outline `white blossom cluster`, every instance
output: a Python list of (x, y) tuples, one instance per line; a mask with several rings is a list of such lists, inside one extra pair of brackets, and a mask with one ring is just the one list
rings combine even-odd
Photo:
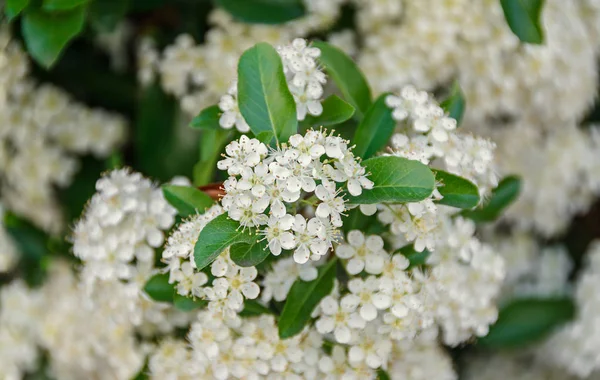
[(600, 132), (595, 124), (586, 129), (578, 128), (574, 123), (557, 125), (556, 129), (545, 133), (529, 124), (520, 122), (502, 128), (502, 132), (495, 134), (494, 138), (498, 143), (498, 162), (502, 172), (519, 174), (523, 179), (522, 192), (514, 205), (507, 210), (505, 218), (522, 230), (532, 230), (546, 237), (552, 237), (564, 232), (573, 216), (586, 211), (600, 193), (600, 165), (597, 158), (600, 153)]
[[(48, 373), (54, 378), (66, 379), (99, 378), (131, 379), (142, 369), (148, 346), (139, 342), (136, 334), (150, 331), (146, 328), (153, 324), (154, 332), (170, 333), (175, 325), (184, 325), (188, 320), (174, 313), (163, 315), (162, 320), (152, 319), (158, 309), (165, 310), (170, 307), (166, 304), (145, 305), (136, 301), (137, 294), (131, 292), (131, 286), (117, 282), (106, 282), (98, 286), (91, 295), (85, 289), (85, 283), (79, 281), (65, 262), (55, 261), (50, 268), (47, 280), (40, 289), (28, 289), (24, 283), (16, 281), (5, 287), (0, 292), (0, 379), (22, 379), (25, 372), (30, 372), (39, 367), (39, 349), (44, 350), (48, 358)], [(131, 312), (147, 314), (146, 322), (133, 323)]]
[[(358, 55), (360, 66), (378, 92), (395, 91), (409, 83), (431, 90), (456, 78), (465, 92), (468, 106), (467, 119), (479, 123), (490, 117), (508, 114), (519, 118), (530, 117), (543, 121), (576, 120), (582, 116), (593, 100), (597, 81), (596, 59), (600, 46), (600, 35), (597, 31), (597, 23), (600, 13), (593, 0), (573, 1), (551, 0), (544, 2), (542, 17), (544, 43), (540, 45), (522, 44), (509, 28), (499, 2), (492, 0), (462, 0), (440, 3), (435, 0), (380, 0), (374, 1), (354, 0), (360, 9), (355, 15), (365, 45)], [(549, 109), (548, 104), (556, 105)]]
[[(346, 191), (355, 197), (373, 186), (359, 160), (353, 155), (347, 141), (324, 130), (308, 130), (305, 135), (294, 135), (277, 149), (269, 151), (266, 145), (256, 140), (243, 136), (237, 141), (231, 142), (225, 149), (225, 158), (217, 163), (219, 169), (226, 170), (230, 176), (224, 183), (225, 194), (220, 202), (231, 219), (238, 221), (243, 228), (256, 228), (267, 240), (270, 251), (277, 257), (284, 250), (294, 250), (294, 260), (298, 263), (305, 263), (310, 259), (316, 261), (326, 254), (338, 238), (338, 228), (342, 226), (342, 216), (347, 209), (344, 197)], [(294, 211), (299, 206), (308, 204), (315, 207), (315, 217), (308, 218)]]
[[(266, 314), (242, 319), (241, 325), (229, 326), (220, 316), (209, 311), (200, 311), (196, 322), (192, 326), (186, 342), (169, 339), (162, 341), (149, 359), (149, 368), (152, 379), (177, 378), (253, 379), (325, 379), (329, 380), (344, 379), (356, 380), (361, 379), (375, 379), (377, 375), (374, 369), (366, 365), (355, 346), (349, 350), (339, 345), (334, 346), (328, 355), (323, 348), (324, 341), (322, 336), (314, 330), (306, 329), (300, 334), (288, 339), (281, 340), (278, 335), (274, 317)], [(419, 380), (434, 375), (443, 380), (456, 379), (450, 360), (436, 345), (435, 340), (420, 338), (416, 344), (395, 344), (389, 348), (391, 358), (390, 367), (385, 363), (392, 378), (408, 378)], [(365, 346), (370, 350), (364, 353), (367, 364), (373, 360), (377, 348)]]
[[(320, 69), (315, 59), (321, 54), (318, 48), (307, 46), (306, 40), (297, 38), (291, 44), (278, 47), (277, 50), (282, 60), (284, 73), (286, 77), (288, 86), (295, 100), (298, 120), (304, 120), (307, 114), (317, 116), (321, 114), (323, 110), (320, 100), (323, 94), (323, 86), (326, 82), (325, 74)], [(250, 129), (240, 112), (237, 102), (237, 80), (230, 87), (227, 94), (221, 97), (219, 107), (223, 113), (219, 120), (219, 125), (227, 130), (235, 126), (239, 132), (247, 133)]]
[(235, 264), (229, 257), (229, 248), (225, 249), (210, 266), (210, 272), (214, 279), (210, 285), (207, 273), (198, 271), (194, 259), (194, 247), (204, 226), (217, 216), (223, 213), (223, 209), (219, 205), (215, 205), (201, 214), (194, 215), (184, 222), (180, 224), (169, 238), (162, 254), (162, 261), (166, 263), (169, 274), (169, 283), (176, 284), (177, 293), (183, 296), (195, 297), (208, 300), (208, 308), (211, 312), (221, 314), (229, 324), (237, 324), (241, 323), (237, 314), (243, 309), (243, 299), (256, 299), (260, 292), (259, 286), (254, 282), (258, 273), (255, 267), (244, 268)]
[(164, 198), (160, 189), (140, 174), (126, 169), (120, 169), (108, 173), (96, 182), (97, 192), (89, 202), (82, 218), (75, 227), (72, 239), (74, 254), (84, 262), (85, 279), (93, 283), (96, 279), (105, 280), (133, 280), (139, 268), (154, 268), (154, 249), (160, 247), (164, 241), (163, 231), (170, 228), (174, 223), (176, 211)]
[(1, 181), (0, 194), (4, 207), (30, 220), (44, 230), (55, 233), (63, 228), (62, 214), (54, 195), (55, 187), (63, 188), (69, 185), (78, 167), (77, 154), (92, 154), (98, 157), (107, 157), (115, 146), (120, 144), (124, 136), (125, 122), (121, 117), (102, 110), (95, 110), (75, 102), (59, 88), (46, 84), (38, 86), (29, 78), (29, 62), (19, 43), (13, 40), (6, 29), (0, 28), (0, 177)]
[[(438, 238), (436, 250), (430, 253), (426, 261), (429, 267), (425, 270), (409, 269), (409, 261), (401, 254), (390, 255), (383, 247), (384, 243), (380, 236), (373, 235), (366, 237), (359, 231), (348, 232), (347, 243), (336, 247), (336, 255), (343, 261), (348, 273), (352, 276), (347, 285), (349, 293), (341, 297), (329, 296), (321, 302), (321, 316), (316, 325), (317, 329), (324, 334), (333, 332), (337, 342), (352, 345), (352, 333), (371, 328), (375, 330), (366, 335), (373, 337), (378, 333), (377, 341), (413, 339), (418, 334), (436, 324), (442, 329), (444, 343), (454, 346), (469, 339), (472, 335), (486, 336), (489, 326), (497, 319), (497, 309), (495, 303), (500, 291), (504, 277), (503, 259), (487, 245), (483, 244), (473, 236), (475, 229), (472, 222), (458, 218), (454, 221), (442, 216), (444, 232)], [(359, 277), (364, 272), (367, 277)]]
[(343, 0), (322, 1), (318, 0), (303, 0), (306, 11), (306, 16), (281, 25), (246, 24), (236, 21), (227, 13), (219, 9), (212, 11), (209, 16), (209, 21), (213, 27), (207, 32), (204, 43), (196, 45), (192, 37), (188, 35), (180, 35), (173, 45), (169, 46), (160, 54), (148, 39), (141, 39), (138, 51), (138, 77), (142, 84), (150, 84), (158, 76), (161, 86), (165, 91), (174, 95), (179, 99), (182, 109), (191, 116), (195, 116), (199, 110), (217, 102), (231, 86), (231, 78), (235, 77), (238, 61), (243, 52), (259, 41), (266, 42), (276, 46), (287, 44), (297, 36), (306, 36), (313, 32), (322, 30), (333, 24), (338, 17)]
[(597, 353), (600, 348), (600, 315), (598, 311), (600, 307), (600, 299), (597, 292), (600, 281), (600, 242), (594, 241), (588, 249), (586, 256), (586, 267), (580, 275), (575, 286), (575, 302), (577, 306), (576, 316), (574, 320), (563, 327), (546, 342), (539, 354), (544, 361), (562, 369), (578, 378), (587, 378), (595, 372), (600, 374), (600, 358)]

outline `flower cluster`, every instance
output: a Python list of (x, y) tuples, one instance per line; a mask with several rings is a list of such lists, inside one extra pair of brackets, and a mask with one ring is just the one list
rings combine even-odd
[(229, 324), (240, 324), (238, 314), (243, 308), (243, 299), (256, 299), (260, 292), (260, 288), (254, 281), (257, 276), (257, 270), (253, 267), (244, 268), (235, 264), (229, 257), (229, 248), (226, 248), (210, 266), (210, 273), (214, 278), (209, 286), (209, 278), (207, 274), (197, 270), (193, 255), (194, 247), (203, 228), (217, 216), (223, 213), (223, 209), (218, 205), (214, 205), (202, 214), (197, 214), (182, 223), (178, 227), (168, 239), (161, 260), (167, 264), (166, 268), (169, 272), (169, 283), (176, 284), (177, 293), (183, 296), (197, 297), (208, 301), (208, 309), (215, 313), (221, 314)]
[(124, 169), (109, 172), (96, 183), (97, 192), (90, 201), (84, 213), (84, 217), (75, 226), (73, 237), (73, 253), (84, 262), (85, 279), (91, 282), (97, 279), (104, 280), (111, 280), (115, 279), (130, 280), (134, 279), (138, 268), (152, 268), (154, 264), (154, 248), (160, 247), (164, 241), (163, 231), (171, 227), (174, 222), (176, 210), (167, 203), (162, 194), (161, 190), (140, 174)]
[[(282, 60), (284, 72), (286, 76), (288, 86), (295, 100), (298, 120), (304, 120), (307, 114), (317, 116), (321, 114), (323, 110), (320, 100), (323, 94), (323, 86), (326, 82), (325, 74), (320, 70), (316, 59), (320, 54), (320, 49), (308, 46), (305, 39), (295, 39), (290, 45), (280, 46), (277, 50)], [(219, 107), (223, 113), (218, 121), (222, 128), (229, 129), (235, 125), (238, 131), (245, 133), (249, 131), (249, 127), (240, 112), (237, 99), (237, 80), (230, 87), (227, 94), (221, 97)]]
[(56, 187), (63, 188), (69, 185), (79, 166), (74, 154), (91, 154), (100, 158), (108, 156), (114, 147), (120, 144), (124, 136), (125, 122), (121, 117), (102, 110), (94, 110), (73, 101), (63, 90), (48, 84), (36, 86), (29, 76), (29, 61), (18, 43), (13, 40), (7, 30), (0, 28), (0, 175), (1, 182), (0, 191), (3, 204), (6, 208), (30, 220), (44, 230), (55, 233), (60, 232), (63, 226), (63, 216), (54, 195)]
[[(278, 257), (283, 250), (294, 250), (294, 261), (304, 263), (310, 259), (317, 260), (326, 254), (338, 237), (338, 228), (342, 226), (342, 216), (347, 209), (344, 195), (346, 191), (352, 195), (361, 195), (363, 188), (368, 189), (374, 184), (366, 177), (365, 170), (348, 146), (348, 142), (324, 131), (309, 130), (305, 135), (292, 135), (287, 143), (270, 152), (266, 146), (257, 140), (242, 136), (239, 141), (234, 141), (227, 146), (225, 159), (218, 162), (218, 168), (227, 171), (230, 176), (224, 183), (225, 194), (220, 202), (231, 219), (238, 221), (243, 228), (256, 228), (267, 240), (270, 251)], [(299, 205), (311, 205), (315, 207), (315, 216), (310, 219), (295, 211)]]

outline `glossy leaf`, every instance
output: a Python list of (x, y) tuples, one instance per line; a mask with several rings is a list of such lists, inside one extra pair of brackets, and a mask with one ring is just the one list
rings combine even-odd
[(173, 303), (174, 307), (182, 311), (187, 312), (195, 310), (201, 308), (205, 307), (208, 303), (208, 301), (200, 299), (194, 299), (189, 297), (183, 296), (177, 293), (175, 293), (173, 297)]
[(149, 296), (154, 300), (160, 302), (173, 302), (174, 298), (174, 288), (173, 284), (169, 284), (169, 274), (165, 273), (160, 273), (162, 274), (157, 274), (151, 277), (145, 285), (144, 290), (148, 296)]
[(359, 156), (365, 159), (374, 155), (384, 147), (390, 139), (396, 127), (396, 123), (392, 117), (392, 111), (385, 103), (385, 99), (388, 94), (382, 94), (371, 106), (360, 123), (353, 139), (356, 145), (353, 151), (355, 155)]
[(107, 32), (113, 31), (124, 17), (129, 9), (130, 0), (92, 0), (88, 8), (89, 19), (92, 26), (98, 31)]
[(377, 380), (389, 380), (391, 379), (388, 373), (384, 370), (380, 368), (380, 369), (377, 370)]
[(278, 143), (287, 141), (289, 137), (297, 132), (297, 121), (295, 100), (289, 90), (283, 70), (283, 65), (277, 51), (267, 43), (259, 43), (244, 52), (240, 59), (238, 66), (238, 102), (240, 111), (255, 136), (264, 131), (269, 131), (273, 133)]
[(371, 91), (367, 82), (363, 74), (353, 60), (342, 51), (327, 42), (317, 41), (312, 44), (321, 50), (321, 54), (319, 60), (324, 67), (328, 75), (335, 83), (341, 92), (345, 100), (352, 104), (356, 110), (357, 115), (360, 117), (366, 113), (371, 104)]
[(500, 0), (505, 18), (510, 28), (517, 37), (523, 42), (535, 44), (539, 44), (543, 43), (544, 35), (541, 23), (541, 14), (544, 3), (544, 0)]
[(91, 0), (43, 0), (42, 5), (42, 9), (50, 11), (59, 11), (70, 10), (77, 7), (87, 3)]
[(351, 118), (355, 111), (354, 107), (334, 94), (325, 99), (322, 103), (323, 107), (323, 113), (318, 116), (314, 116), (308, 115), (302, 124), (311, 127), (318, 127), (322, 126), (325, 127), (339, 124)]
[(258, 316), (264, 314), (274, 314), (269, 308), (254, 300), (250, 300), (246, 299), (244, 302), (244, 306), (243, 310), (238, 314), (243, 317), (247, 317)]
[(479, 191), (476, 185), (470, 181), (466, 179), (441, 170), (433, 169), (432, 170), (435, 176), (436, 182), (442, 184), (436, 189), (442, 194), (443, 198), (436, 203), (438, 203), (449, 206), (466, 209), (470, 209), (477, 206), (480, 200)]
[(225, 249), (236, 243), (242, 243), (251, 244), (259, 238), (250, 232), (247, 227), (245, 232), (237, 221), (228, 218), (227, 214), (222, 214), (217, 217), (207, 224), (202, 230), (195, 245), (194, 252), (194, 257), (198, 271), (212, 263)]
[(356, 204), (393, 203), (416, 202), (427, 198), (432, 194), (435, 183), (435, 179), (431, 170), (421, 162), (395, 156), (381, 156), (368, 159), (362, 163), (366, 170), (370, 174), (368, 178), (375, 183), (372, 190), (363, 190), (362, 194), (356, 197), (350, 196), (349, 203)]
[(461, 89), (459, 84), (455, 82), (452, 87), (451, 92), (445, 100), (441, 102), (440, 106), (447, 112), (449, 116), (457, 121), (457, 125), (460, 125), (466, 108), (466, 102), (464, 94)]
[(6, 0), (5, 5), (5, 12), (7, 17), (9, 21), (13, 19), (19, 15), (29, 4), (31, 0)]
[(272, 143), (274, 136), (272, 132), (270, 131), (264, 131), (255, 136), (261, 142), (268, 146)]
[(63, 50), (68, 45), (71, 40), (81, 32), (84, 25), (85, 17), (85, 10), (84, 6), (79, 6), (68, 11), (56, 12), (45, 12), (39, 9), (27, 9), (23, 16), (22, 23), (22, 33), (29, 53), (39, 64), (46, 68), (53, 66)]
[(169, 185), (167, 184), (162, 186), (162, 190), (166, 200), (174, 207), (176, 208), (180, 216), (184, 217), (198, 213), (203, 213), (208, 208), (214, 204), (213, 199), (203, 192), (193, 187), (187, 186)]
[(220, 128), (219, 122), (222, 112), (218, 105), (213, 105), (201, 111), (190, 123), (190, 127), (197, 129), (216, 129)]
[(231, 140), (234, 135), (234, 131), (218, 128), (216, 129), (204, 129), (200, 138), (200, 161), (198, 161), (194, 167), (193, 174), (193, 182), (195, 186), (201, 186), (212, 182), (217, 162), (218, 161), (226, 143)]
[(270, 255), (270, 250), (268, 249), (266, 240), (259, 241), (262, 237), (257, 236), (255, 241), (249, 244), (245, 243), (237, 243), (232, 245), (230, 249), (230, 256), (233, 262), (242, 267), (250, 267), (258, 265)]
[(315, 280), (308, 282), (298, 279), (294, 283), (289, 291), (287, 299), (280, 317), (278, 326), (280, 338), (285, 339), (300, 333), (311, 317), (311, 313), (323, 298), (331, 293), (334, 283), (337, 259), (334, 258), (320, 268), (318, 276)]
[(480, 208), (468, 211), (464, 211), (460, 214), (477, 222), (490, 222), (496, 220), (507, 207), (517, 199), (521, 188), (521, 181), (519, 177), (515, 176), (508, 176), (501, 180), (497, 187), (492, 192), (490, 199)]
[(306, 11), (302, 1), (298, 0), (216, 0), (217, 5), (229, 13), (237, 20), (247, 23), (274, 24), (280, 24), (304, 16)]
[(532, 298), (514, 300), (500, 310), (498, 320), (491, 328), (488, 335), (479, 339), (479, 343), (488, 347), (499, 348), (521, 347), (528, 344), (536, 342), (543, 338), (560, 326), (573, 318), (575, 313), (575, 306), (572, 300), (568, 298), (552, 298), (548, 299)]

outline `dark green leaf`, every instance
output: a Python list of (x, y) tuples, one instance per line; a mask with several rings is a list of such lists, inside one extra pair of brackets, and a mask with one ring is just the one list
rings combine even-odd
[(298, 0), (215, 0), (218, 5), (240, 21), (247, 23), (276, 24), (280, 24), (304, 16), (305, 9), (302, 1)]
[(355, 155), (359, 156), (365, 159), (374, 155), (384, 147), (385, 147), (395, 130), (396, 124), (392, 117), (392, 111), (385, 103), (385, 99), (389, 94), (382, 94), (371, 106), (360, 123), (353, 140), (356, 145), (353, 151)]
[(268, 308), (259, 303), (258, 301), (245, 299), (244, 306), (243, 310), (239, 314), (240, 316), (245, 317), (249, 317), (258, 316), (264, 314), (273, 314), (273, 312)]
[(174, 288), (173, 284), (169, 284), (169, 274), (157, 274), (151, 277), (145, 285), (144, 290), (148, 296), (149, 296), (154, 300), (160, 302), (173, 302), (174, 298)]
[(218, 128), (220, 129), (203, 129), (200, 141), (200, 160), (194, 167), (193, 173), (194, 185), (196, 186), (200, 186), (208, 184), (212, 182), (214, 173), (216, 168), (216, 164), (221, 154), (226, 143), (232, 139), (234, 132)]
[(200, 299), (195, 299), (183, 296), (175, 292), (173, 296), (173, 303), (176, 308), (182, 311), (187, 312), (198, 309), (204, 307), (208, 304), (208, 301)]
[(466, 106), (466, 102), (465, 97), (457, 81), (452, 86), (451, 94), (439, 105), (449, 114), (449, 116), (457, 121), (457, 125), (460, 125), (465, 111)]
[(283, 65), (277, 51), (267, 43), (259, 43), (244, 52), (240, 59), (238, 66), (238, 103), (240, 111), (255, 136), (264, 131), (269, 131), (273, 133), (278, 143), (287, 141), (289, 137), (297, 132), (297, 121), (295, 100), (289, 90), (283, 70)]
[(257, 240), (257, 236), (253, 234), (247, 229), (244, 232), (238, 222), (228, 218), (227, 214), (222, 214), (214, 219), (205, 226), (202, 230), (195, 245), (194, 252), (194, 257), (198, 271), (212, 263), (225, 249), (236, 243), (245, 243), (250, 244)]
[(410, 263), (409, 268), (418, 266), (425, 265), (428, 257), (429, 257), (430, 253), (426, 248), (421, 252), (417, 252), (414, 248), (414, 244), (410, 244), (401, 248), (393, 253), (400, 253), (408, 259)]
[(92, 26), (98, 31), (107, 32), (113, 31), (126, 14), (129, 8), (130, 0), (92, 0), (89, 6), (88, 11), (89, 19)]
[(343, 100), (334, 94), (330, 96), (322, 102), (323, 108), (323, 113), (318, 116), (314, 116), (308, 115), (302, 124), (309, 127), (318, 127), (322, 126), (325, 127), (339, 124), (350, 119), (353, 115), (355, 110), (353, 106)]
[(258, 265), (270, 255), (270, 252), (267, 246), (266, 240), (259, 241), (260, 237), (256, 237), (255, 241), (249, 244), (245, 243), (239, 243), (233, 244), (230, 248), (230, 257), (236, 264), (242, 267), (250, 267)]
[(171, 185), (166, 184), (162, 186), (163, 193), (166, 199), (171, 205), (177, 209), (180, 216), (184, 217), (198, 213), (203, 213), (208, 208), (213, 205), (214, 202), (212, 198), (203, 192), (194, 187)]
[(491, 326), (489, 334), (478, 341), (488, 347), (499, 348), (520, 347), (540, 340), (560, 326), (573, 318), (575, 313), (575, 306), (572, 300), (568, 298), (553, 298), (549, 299), (533, 298), (526, 298), (513, 301), (500, 310), (498, 320), (495, 324)]
[(9, 21), (13, 19), (19, 15), (28, 5), (30, 1), (31, 0), (6, 0), (5, 9), (6, 16), (7, 16)]
[(60, 11), (69, 10), (87, 3), (90, 0), (43, 0), (42, 7), (43, 10), (52, 11)]
[(501, 0), (501, 3), (505, 18), (510, 28), (517, 37), (523, 42), (535, 44), (539, 44), (543, 43), (544, 35), (541, 23), (541, 14), (544, 3), (544, 0)]
[(325, 42), (317, 41), (312, 44), (321, 50), (321, 54), (319, 60), (324, 66), (328, 74), (338, 87), (346, 101), (353, 105), (356, 110), (357, 115), (360, 117), (366, 113), (371, 104), (371, 92), (368, 83), (360, 70), (350, 57), (349, 57), (341, 50)]
[(22, 25), (22, 33), (29, 53), (38, 63), (46, 68), (53, 66), (62, 51), (74, 37), (80, 33), (83, 27), (85, 19), (85, 6), (79, 6), (68, 11), (49, 13), (43, 11), (39, 9), (28, 8), (23, 16)]
[(308, 282), (298, 279), (295, 281), (290, 290), (278, 324), (280, 338), (285, 339), (300, 333), (311, 317), (311, 313), (323, 298), (331, 293), (333, 287), (336, 274), (336, 266), (337, 260), (335, 257), (323, 266), (319, 268), (319, 275), (315, 280)]
[(368, 178), (375, 183), (372, 190), (363, 190), (361, 195), (354, 197), (349, 197), (349, 203), (356, 204), (393, 203), (416, 202), (427, 198), (432, 194), (435, 184), (435, 179), (431, 170), (421, 162), (395, 156), (381, 156), (368, 159), (363, 162), (363, 165), (370, 174)]
[(508, 176), (501, 180), (497, 188), (494, 189), (490, 198), (481, 208), (462, 212), (461, 215), (477, 222), (490, 222), (496, 220), (507, 207), (517, 199), (520, 192), (521, 184), (520, 178), (516, 176)]
[(390, 380), (390, 377), (388, 373), (384, 370), (380, 368), (380, 369), (377, 370), (377, 379), (380, 380)]
[(443, 198), (436, 203), (438, 203), (449, 206), (466, 209), (470, 209), (477, 206), (480, 200), (479, 192), (477, 186), (468, 180), (444, 171), (433, 169), (432, 170), (435, 176), (436, 181), (442, 184), (437, 189), (442, 194)]
[(219, 121), (220, 117), (222, 113), (218, 105), (213, 105), (201, 111), (190, 123), (190, 127), (197, 129), (216, 129), (220, 128)]

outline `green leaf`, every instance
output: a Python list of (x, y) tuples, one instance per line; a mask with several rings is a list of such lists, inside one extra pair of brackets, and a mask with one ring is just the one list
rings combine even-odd
[(476, 185), (470, 181), (466, 179), (441, 170), (433, 169), (432, 170), (435, 176), (436, 182), (440, 182), (441, 184), (437, 189), (444, 197), (436, 203), (449, 206), (466, 209), (470, 209), (477, 206), (480, 200), (479, 191)]
[(535, 44), (543, 44), (544, 35), (541, 23), (541, 12), (544, 4), (544, 0), (500, 0), (505, 18), (510, 28), (517, 37), (523, 42)]
[(360, 117), (366, 113), (371, 104), (371, 91), (367, 82), (364, 76), (352, 59), (339, 49), (325, 42), (317, 41), (312, 44), (321, 50), (321, 54), (319, 60), (324, 66), (328, 74), (333, 80), (341, 92), (345, 100), (352, 104), (356, 110), (357, 115)]
[(216, 167), (216, 164), (225, 145), (233, 137), (235, 132), (226, 130), (220, 128), (218, 129), (204, 129), (200, 138), (200, 160), (194, 167), (193, 173), (194, 185), (199, 186), (205, 185), (211, 183), (213, 178)]
[(384, 370), (380, 368), (380, 369), (377, 370), (377, 379), (380, 380), (390, 380), (390, 377), (388, 373)]
[(268, 249), (266, 240), (257, 241), (261, 238), (257, 236), (255, 241), (249, 244), (245, 243), (237, 243), (230, 246), (230, 256), (233, 262), (242, 267), (252, 267), (258, 265), (270, 255), (270, 250)]
[(462, 91), (458, 82), (455, 82), (452, 87), (450, 95), (443, 101), (442, 101), (440, 105), (449, 115), (449, 116), (457, 121), (457, 125), (460, 125), (465, 111), (466, 106), (466, 102), (464, 94)]
[(296, 107), (294, 99), (288, 88), (281, 60), (275, 49), (267, 43), (259, 43), (245, 51), (241, 57), (238, 66), (238, 103), (240, 111), (255, 136), (264, 131), (269, 131), (273, 133), (278, 143), (287, 141), (289, 137), (297, 132), (297, 122)]
[(396, 123), (392, 117), (392, 111), (385, 103), (385, 99), (389, 94), (381, 94), (376, 100), (369, 109), (360, 123), (353, 140), (357, 146), (353, 150), (354, 154), (365, 159), (374, 155), (384, 147), (390, 139), (396, 127)]
[(416, 251), (413, 244), (409, 244), (397, 250), (394, 254), (400, 253), (408, 259), (410, 263), (408, 268), (412, 268), (418, 266), (425, 265), (429, 256), (432, 253), (426, 249), (421, 252)]
[(52, 11), (59, 11), (70, 10), (77, 7), (87, 3), (90, 0), (43, 0), (42, 7), (43, 10)]
[(330, 96), (322, 102), (323, 110), (322, 114), (318, 116), (307, 115), (302, 124), (311, 127), (318, 127), (323, 126), (323, 127), (335, 125), (342, 123), (352, 117), (355, 111), (354, 107), (334, 94)]
[(213, 105), (201, 111), (190, 123), (190, 127), (197, 129), (216, 129), (220, 128), (219, 121), (220, 117), (222, 113), (218, 105)]
[(274, 24), (281, 24), (298, 18), (304, 16), (306, 11), (302, 1), (298, 0), (214, 0), (218, 5), (229, 13), (237, 20), (247, 23)]
[(461, 215), (477, 222), (490, 222), (496, 220), (507, 207), (517, 199), (521, 188), (521, 181), (519, 177), (515, 176), (508, 176), (501, 180), (497, 187), (492, 192), (490, 199), (480, 208), (462, 212)]
[(264, 132), (260, 132), (256, 137), (258, 140), (268, 146), (270, 145), (273, 140), (274, 135), (273, 134), (271, 131), (262, 131)]
[(249, 317), (258, 316), (264, 314), (274, 314), (271, 310), (265, 306), (254, 300), (250, 300), (246, 299), (244, 302), (244, 306), (243, 310), (239, 314), (240, 316), (245, 317)]
[(520, 347), (540, 340), (560, 326), (573, 318), (575, 314), (575, 306), (572, 300), (568, 298), (552, 298), (546, 299), (532, 298), (514, 300), (500, 310), (497, 322), (491, 326), (488, 336), (479, 339), (479, 343), (488, 347), (497, 348), (505, 348)]
[(183, 296), (175, 292), (173, 296), (173, 301), (174, 307), (182, 311), (187, 312), (195, 310), (204, 307), (208, 304), (208, 301), (200, 299), (194, 299), (189, 297)]
[(154, 300), (160, 302), (173, 302), (174, 298), (174, 288), (173, 284), (169, 284), (169, 274), (161, 273), (162, 274), (157, 274), (151, 277), (145, 285), (144, 290), (148, 296), (149, 296)]
[(89, 19), (92, 26), (98, 31), (107, 32), (113, 31), (124, 17), (129, 9), (130, 1), (128, 0), (92, 0), (88, 9)]
[(29, 53), (38, 63), (47, 69), (54, 65), (63, 50), (69, 43), (69, 42), (81, 32), (85, 21), (85, 6), (79, 6), (68, 11), (49, 13), (43, 11), (39, 9), (27, 9), (23, 16), (22, 25), (22, 33)]
[(10, 21), (19, 15), (29, 4), (30, 0), (6, 0), (5, 7), (5, 12), (8, 19)]
[(300, 333), (311, 317), (311, 313), (323, 298), (331, 293), (334, 283), (337, 259), (335, 257), (323, 266), (319, 268), (319, 275), (315, 280), (308, 282), (298, 279), (295, 281), (290, 290), (278, 324), (280, 338), (285, 339)]
[(171, 185), (166, 184), (162, 186), (163, 193), (166, 199), (171, 205), (177, 209), (180, 216), (184, 217), (198, 213), (203, 213), (208, 208), (213, 205), (214, 202), (212, 198), (203, 192), (194, 187)]
[(196, 264), (198, 270), (201, 270), (211, 263), (227, 248), (236, 243), (244, 243), (251, 244), (259, 238), (255, 235), (253, 235), (247, 228), (244, 232), (238, 222), (228, 218), (227, 214), (222, 214), (217, 217), (207, 224), (202, 230), (195, 245), (194, 252), (194, 256)]
[(349, 203), (356, 204), (393, 203), (416, 202), (427, 198), (432, 194), (435, 184), (435, 179), (431, 170), (421, 162), (395, 156), (381, 156), (368, 159), (362, 163), (366, 170), (370, 174), (368, 178), (375, 183), (372, 190), (363, 190), (362, 195), (349, 197)]

